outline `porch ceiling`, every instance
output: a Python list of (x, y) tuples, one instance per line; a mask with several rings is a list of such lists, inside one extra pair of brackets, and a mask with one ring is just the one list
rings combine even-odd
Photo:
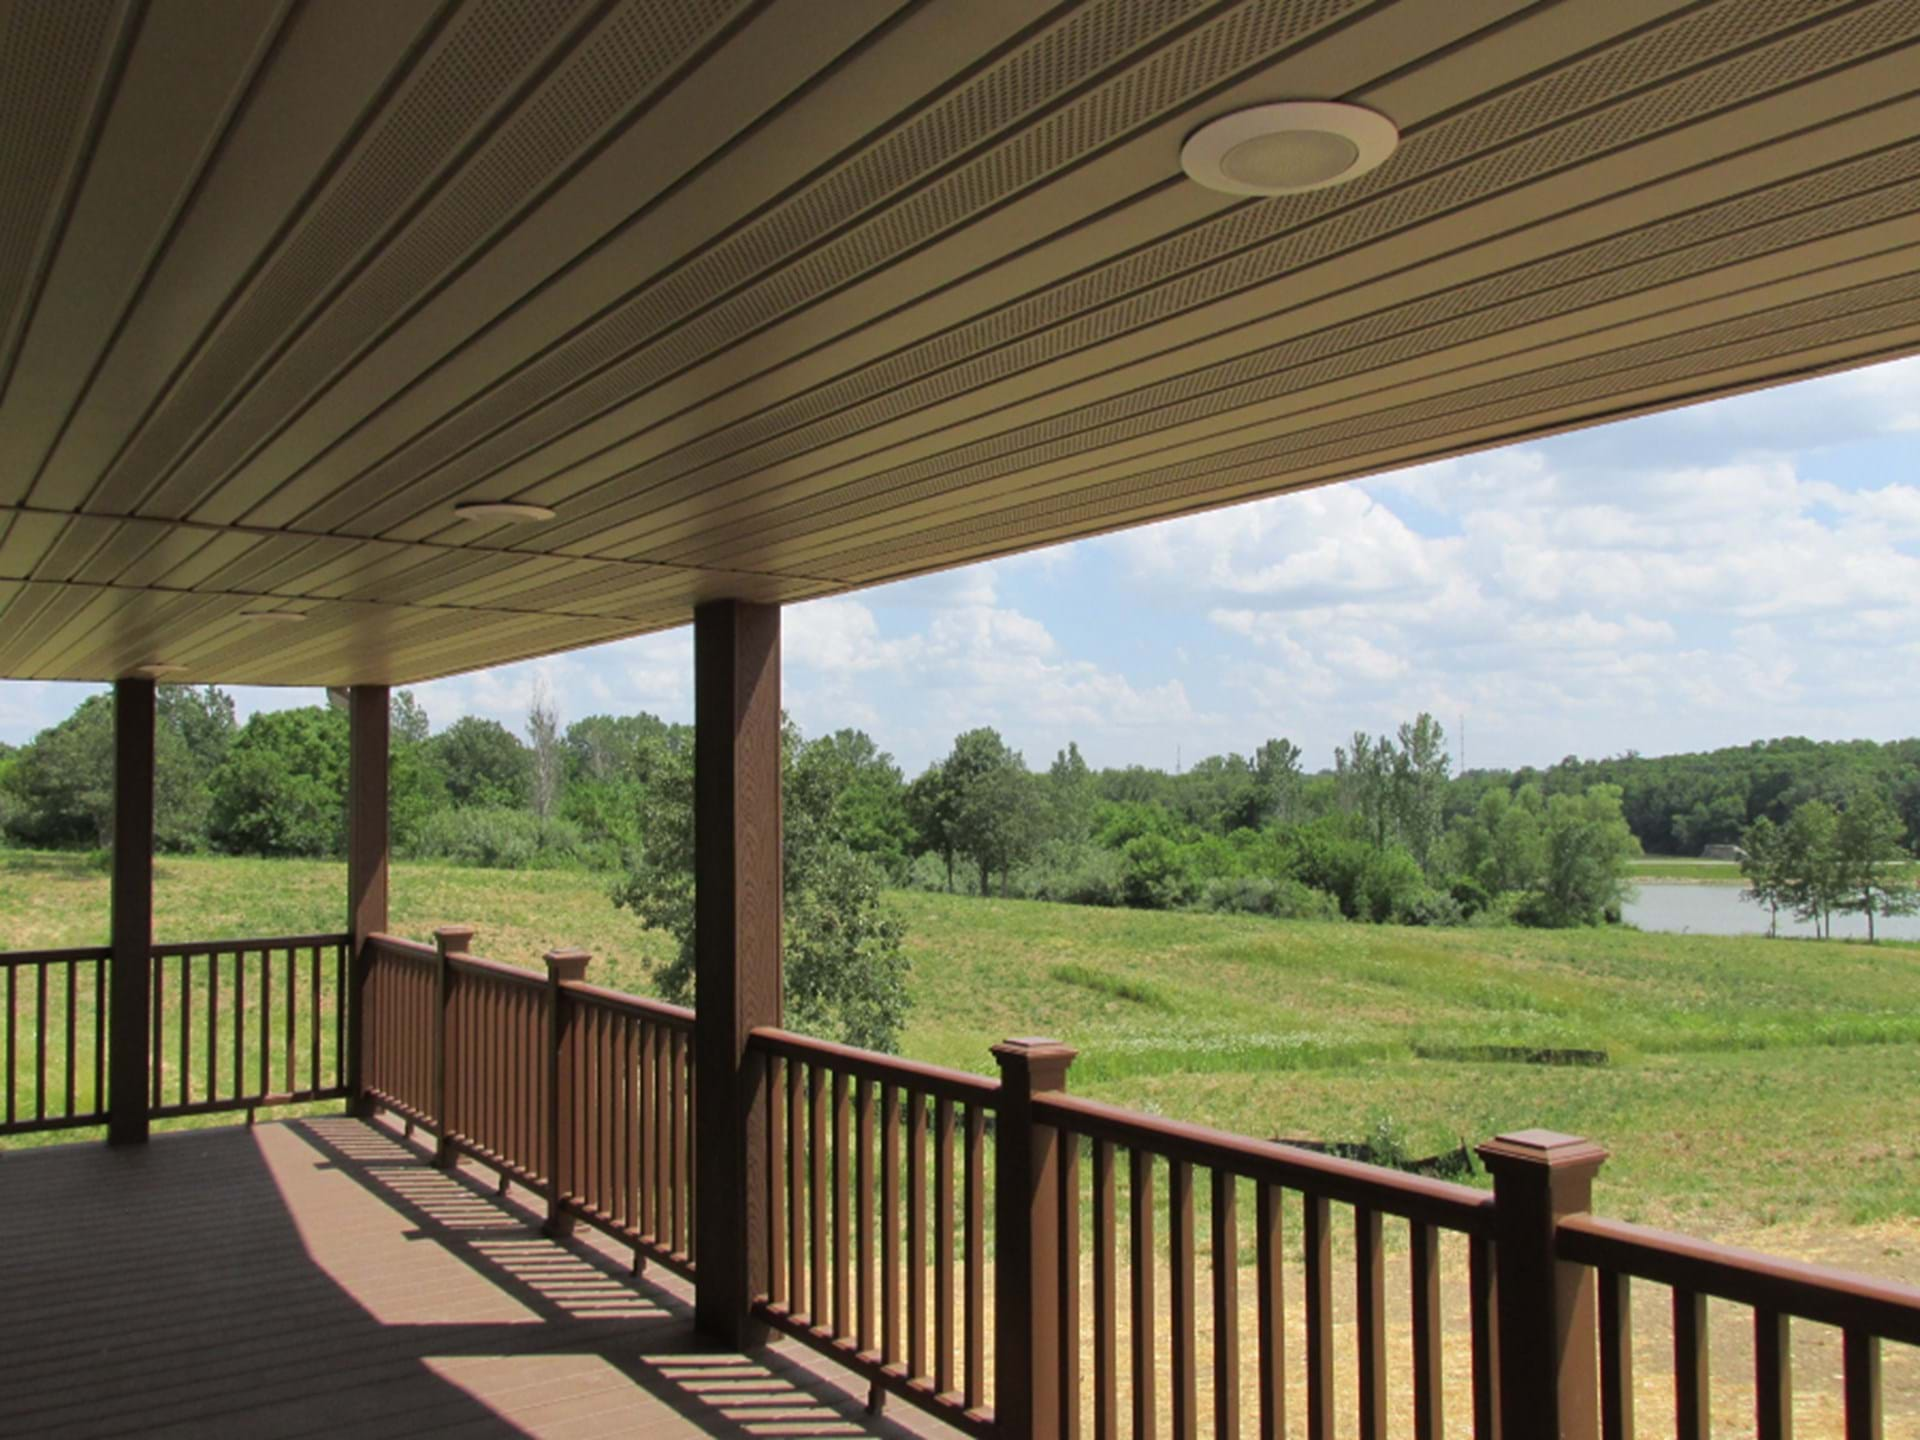
[[(582, 0), (68, 1), (0, 0), (0, 676), (104, 680), (161, 661), (193, 680), (275, 683), (401, 682), (682, 624), (703, 598), (798, 600), (1162, 517), (1920, 349), (1920, 1), (1260, 0), (1083, 0), (1044, 10), (1032, 0)], [(1181, 178), (1179, 146), (1206, 119), (1252, 104), (1295, 97), (1347, 97), (1393, 118), (1405, 136), (1392, 160), (1352, 185), (1272, 200), (1233, 200)], [(551, 524), (484, 527), (453, 518), (459, 499), (531, 500), (559, 511)], [(266, 606), (309, 615), (297, 628), (242, 618)]]

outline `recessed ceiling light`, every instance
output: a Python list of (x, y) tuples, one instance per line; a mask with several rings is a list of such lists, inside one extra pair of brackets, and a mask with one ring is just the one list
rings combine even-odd
[(187, 667), (178, 664), (155, 662), (132, 667), (128, 672), (129, 676), (135, 678), (162, 679), (183, 673)]
[(1399, 134), (1392, 122), (1372, 110), (1338, 102), (1283, 102), (1232, 113), (1208, 123), (1190, 137), (1181, 151), (1181, 165), (1190, 178), (1213, 190), (1236, 195), (1273, 195), (1309, 191), (1353, 180), (1387, 160), (1397, 146)]
[(264, 609), (240, 611), (240, 617), (263, 623), (302, 623), (310, 618), (306, 612), (287, 610)]
[(468, 501), (457, 503), (454, 507), (455, 515), (464, 520), (537, 522), (555, 519), (556, 512), (551, 508), (536, 504), (511, 501)]

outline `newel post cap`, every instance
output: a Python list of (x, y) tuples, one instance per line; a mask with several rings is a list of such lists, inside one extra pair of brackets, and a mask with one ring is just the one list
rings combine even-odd
[(1476, 1147), (1476, 1152), (1488, 1169), (1496, 1174), (1537, 1168), (1555, 1171), (1584, 1170), (1590, 1173), (1599, 1169), (1610, 1154), (1605, 1148), (1587, 1139), (1542, 1129), (1530, 1129), (1503, 1134)]
[(1040, 1037), (1015, 1037), (992, 1046), (991, 1051), (1001, 1070), (1003, 1082), (1023, 1086), (1031, 1090), (1064, 1089), (1066, 1073), (1078, 1051), (1053, 1039)]
[(470, 954), (471, 943), (478, 930), (473, 926), (458, 924), (438, 927), (434, 932), (437, 946), (442, 955)]
[(546, 952), (544, 958), (549, 980), (554, 983), (583, 980), (592, 957), (590, 952), (582, 949), (557, 949)]

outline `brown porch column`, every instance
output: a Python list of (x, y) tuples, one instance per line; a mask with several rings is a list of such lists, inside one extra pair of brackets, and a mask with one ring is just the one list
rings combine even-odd
[(782, 902), (780, 615), (778, 607), (728, 600), (705, 604), (695, 611), (695, 878), (696, 1008), (694, 1072), (698, 1124), (694, 1128), (698, 1253), (696, 1321), (701, 1331), (737, 1349), (764, 1343), (767, 1330), (749, 1314), (754, 1296), (769, 1291), (764, 1141), (764, 1080), (760, 1067), (750, 1063), (745, 1043), (752, 1028), (781, 1023)]
[(366, 957), (363, 950), (368, 936), (388, 929), (390, 689), (383, 685), (353, 686), (349, 693), (350, 761), (348, 792), (348, 873), (347, 926), (350, 937), (350, 983), (346, 1003), (348, 1044), (345, 1079), (349, 1114), (366, 1114), (368, 1109), (362, 1096)]
[(150, 994), (154, 812), (155, 681), (129, 677), (115, 682), (115, 798), (111, 900), (111, 949), (108, 1142), (118, 1145), (143, 1143), (148, 1139)]

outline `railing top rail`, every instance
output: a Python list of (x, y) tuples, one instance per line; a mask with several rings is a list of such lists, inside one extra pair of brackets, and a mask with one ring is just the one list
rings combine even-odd
[(401, 958), (430, 961), (437, 959), (437, 947), (385, 933), (374, 933), (368, 937), (368, 944), (376, 949), (383, 950)]
[(1064, 1093), (1052, 1092), (1034, 1099), (1035, 1120), (1068, 1131), (1294, 1189), (1475, 1236), (1492, 1234), (1495, 1212), (1493, 1196), (1473, 1188), (1190, 1124), (1137, 1113), (1120, 1107)]
[(449, 970), (509, 984), (516, 984), (534, 988), (544, 988), (546, 982), (544, 976), (527, 968), (468, 954), (449, 954), (448, 959)]
[(967, 1104), (998, 1105), (1000, 1082), (971, 1073), (918, 1062), (809, 1037), (773, 1027), (761, 1027), (749, 1032), (752, 1046), (765, 1052), (809, 1063), (815, 1063), (886, 1084), (910, 1088)]
[(580, 1002), (620, 1011), (671, 1028), (691, 1031), (694, 1023), (694, 1011), (688, 1008), (583, 981), (566, 981), (562, 986), (569, 996)]
[(156, 944), (151, 947), (151, 955), (163, 957), (251, 951), (310, 948), (351, 943), (351, 936), (345, 932), (269, 937), (252, 937), (212, 939)]
[(0, 968), (106, 960), (113, 958), (111, 946), (102, 946), (13, 951), (0, 951)]
[(1589, 1265), (1799, 1318), (1864, 1332), (1908, 1344), (1920, 1346), (1920, 1288), (1719, 1244), (1633, 1224), (1590, 1216), (1573, 1216), (1559, 1222), (1556, 1249), (1563, 1260)]

